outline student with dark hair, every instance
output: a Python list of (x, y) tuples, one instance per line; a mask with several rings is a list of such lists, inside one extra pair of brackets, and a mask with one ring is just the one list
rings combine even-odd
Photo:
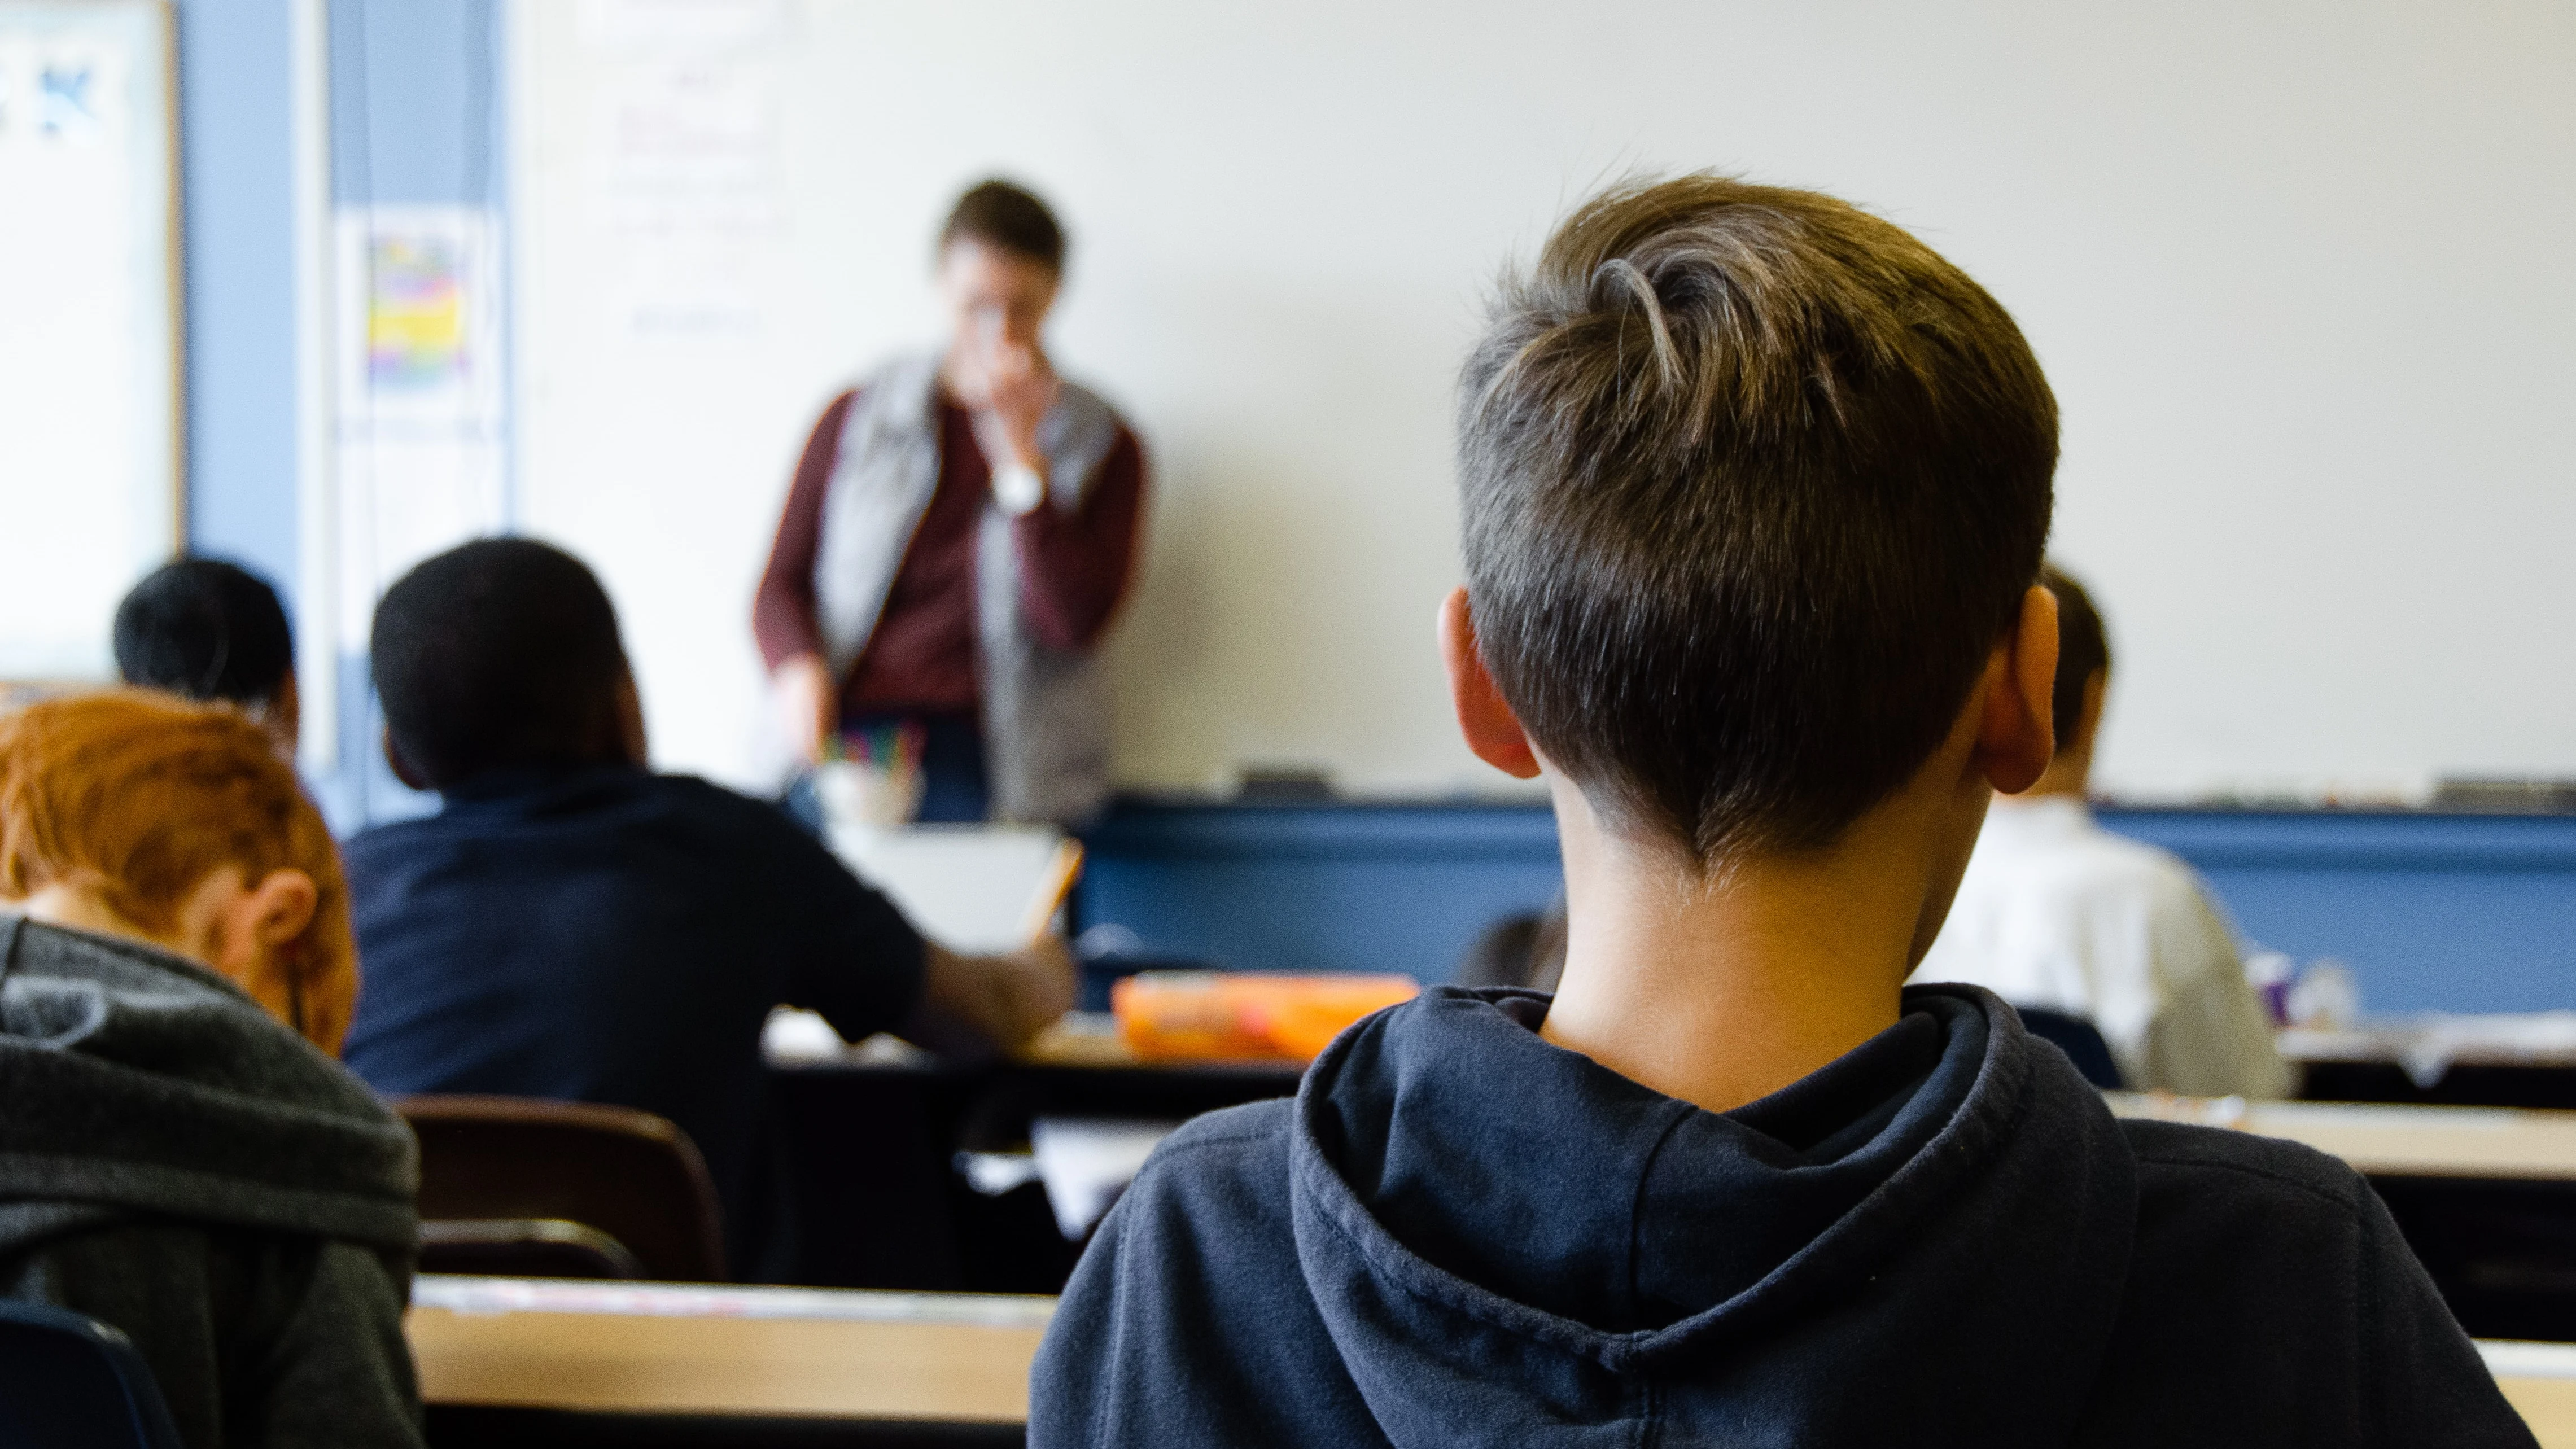
[[(921, 741), (921, 820), (1078, 821), (1107, 794), (1107, 714), (1093, 653), (1126, 589), (1140, 528), (1146, 468), (1138, 439), (1101, 396), (1058, 375), (1040, 336), (1064, 275), (1066, 237), (1045, 203), (1022, 187), (994, 179), (965, 192), (938, 234), (936, 281), (951, 333), (943, 348), (893, 358), (826, 407), (801, 456), (755, 605), (753, 625), (795, 753), (805, 766), (905, 733)], [(789, 803), (810, 818), (819, 809), (801, 781)]]
[(234, 563), (192, 556), (161, 566), (141, 580), (121, 602), (114, 620), (114, 648), (121, 677), (127, 684), (173, 693), (192, 700), (228, 702), (244, 710), (267, 729), (288, 758), (295, 752), (300, 719), (292, 635), (287, 616), (272, 586)]
[(1438, 987), (1349, 1029), (1307, 1071), (1297, 1098), (1204, 1115), (1168, 1137), (1094, 1236), (1033, 1367), (1031, 1444), (2023, 1444), (2532, 1443), (2365, 1182), (2341, 1163), (2285, 1141), (2116, 1118), (2066, 1060), (1981, 989), (1902, 987), (1940, 923), (1994, 791), (2027, 788), (2050, 762), (2056, 600), (2038, 584), (2057, 446), (2055, 404), (2030, 348), (1994, 299), (1904, 231), (1828, 197), (1701, 176), (1617, 187), (1579, 207), (1500, 296), (1464, 370), (1459, 418), (1466, 585), (1444, 601), (1437, 629), (1463, 736), (1482, 759), (1551, 789), (1565, 862), (1569, 938), (1557, 992)]
[(850, 1040), (905, 1026), (925, 1007), (1010, 1045), (1058, 1017), (1072, 1001), (1071, 956), (1053, 939), (1008, 957), (963, 957), (924, 940), (895, 908), (773, 808), (698, 779), (649, 772), (642, 714), (612, 605), (591, 572), (571, 555), (528, 539), (472, 542), (420, 564), (387, 591), (373, 622), (373, 670), (386, 721), (386, 755), (402, 780), (443, 797), (438, 815), (366, 830), (345, 848), (366, 982), (345, 1050), (348, 1064), (383, 1093), (494, 1093), (628, 1106), (671, 1118), (698, 1144), (724, 1200), (738, 1265), (746, 1268), (766, 1226), (748, 1215), (763, 1102), (760, 1038), (767, 1012), (781, 1003), (816, 1009)]
[(2293, 1089), (2292, 1074), (2275, 1049), (2268, 1015), (2248, 982), (2232, 930), (2194, 871), (2170, 853), (2101, 828), (2084, 802), (2112, 666), (2107, 633), (2087, 591), (2053, 565), (2043, 579), (2058, 601), (2060, 652), (2050, 706), (2057, 748), (2047, 771), (2025, 792), (1996, 798), (1942, 930), (1912, 979), (1981, 985), (2016, 1005), (2067, 1012), (2092, 1022), (2105, 1037), (2125, 1086), (2210, 1096), (2282, 1097)]

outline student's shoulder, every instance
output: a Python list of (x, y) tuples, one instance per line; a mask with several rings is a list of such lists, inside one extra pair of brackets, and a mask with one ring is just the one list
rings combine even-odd
[(663, 810), (730, 838), (778, 852), (829, 857), (829, 849), (799, 826), (775, 802), (759, 799), (697, 776), (684, 774), (655, 774), (646, 787)]
[(2223, 1128), (2128, 1118), (2120, 1123), (2139, 1171), (2142, 1209), (2175, 1208), (2233, 1219), (2262, 1219), (2275, 1231), (2296, 1232), (2300, 1224), (2353, 1220), (2363, 1211), (2369, 1190), (2361, 1176), (2346, 1162), (2297, 1142)]
[(1162, 1140), (1148, 1159), (1144, 1173), (1231, 1176), (1276, 1165), (1284, 1172), (1289, 1138), (1294, 1122), (1294, 1100), (1278, 1097), (1221, 1109), (1192, 1118)]
[(696, 775), (683, 773), (654, 773), (645, 776), (643, 788), (666, 802), (703, 811), (715, 816), (748, 821), (755, 817), (794, 828), (777, 806)]
[(391, 861), (421, 849), (454, 833), (437, 812), (416, 817), (371, 825), (340, 841), (340, 851), (345, 865), (356, 869), (362, 862)]
[(2049, 882), (2065, 897), (2086, 902), (2092, 909), (2141, 910), (2163, 929), (2202, 929), (2217, 919), (2201, 877), (2184, 859), (2161, 847), (2097, 827), (2084, 832), (2077, 846), (2025, 864), (2024, 869)]
[(1190, 1120), (1157, 1145), (1126, 1194), (1129, 1216), (1145, 1215), (1166, 1229), (1186, 1224), (1195, 1233), (1213, 1229), (1236, 1229), (1258, 1221), (1285, 1220), (1289, 1210), (1289, 1144), (1294, 1122), (1294, 1101), (1282, 1098), (1226, 1108)]

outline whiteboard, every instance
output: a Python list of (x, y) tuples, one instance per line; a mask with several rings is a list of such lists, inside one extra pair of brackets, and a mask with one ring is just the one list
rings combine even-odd
[(523, 518), (597, 562), (623, 609), (662, 762), (749, 783), (765, 768), (749, 599), (802, 434), (824, 401), (875, 356), (934, 337), (927, 239), (958, 187), (995, 170), (1027, 180), (1059, 204), (1075, 243), (1054, 352), (1126, 406), (1150, 449), (1154, 490), (1146, 561), (1112, 644), (1119, 779), (1134, 786), (1204, 786), (1244, 763), (1322, 765), (1353, 791), (1420, 793), (1503, 785), (1457, 745), (1431, 643), (1434, 605), (1458, 577), (1449, 434), (1450, 384), (1490, 279), (1601, 180), (1631, 170), (1715, 166), (1849, 196), (1912, 228), (1994, 290), (2026, 328), (2059, 394), (2066, 427), (2056, 548), (2097, 587), (2120, 657), (2100, 769), (2125, 794), (2407, 795), (2448, 772), (2576, 774), (2576, 674), (2554, 651), (2575, 620), (2576, 276), (2576, 9), (2547, 0), (2072, 6), (2029, 0), (1781, 5), (1742, 0), (1431, 0), (1240, 7), (1157, 0), (927, 5), (848, 0), (589, 0), (515, 7), (515, 283)]
[(140, 574), (176, 553), (182, 536), (180, 407), (171, 27), (168, 7), (156, 0), (0, 0), (0, 681), (77, 681), (111, 679), (113, 608)]

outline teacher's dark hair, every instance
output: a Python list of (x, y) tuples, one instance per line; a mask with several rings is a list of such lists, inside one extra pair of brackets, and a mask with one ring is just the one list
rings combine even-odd
[(1942, 740), (2040, 572), (2057, 452), (2057, 410), (2034, 354), (2003, 307), (1964, 274), (1900, 228), (1831, 197), (1703, 175), (1617, 185), (1574, 210), (1527, 270), (1505, 279), (1462, 375), (1459, 452), (1468, 592), (1479, 653), (1531, 739), (1619, 829), (1672, 842), (1698, 862), (1821, 847), (1910, 778)]
[(576, 557), (531, 539), (475, 540), (417, 565), (389, 589), (375, 613), (371, 641), (373, 674), (391, 746), (409, 772), (430, 788), (445, 789), (497, 768), (595, 764), (622, 758), (619, 690), (629, 671), (613, 606), (592, 572)]
[(969, 189), (955, 203), (939, 235), (939, 251), (942, 255), (958, 239), (972, 239), (1061, 273), (1067, 250), (1066, 236), (1048, 205), (1031, 191), (1002, 179), (989, 179)]
[(142, 579), (119, 604), (112, 629), (118, 672), (126, 683), (201, 701), (221, 701), (256, 710), (277, 704), (293, 668), (293, 638), (285, 611), (271, 585), (239, 566), (215, 559), (191, 557), (165, 564)]

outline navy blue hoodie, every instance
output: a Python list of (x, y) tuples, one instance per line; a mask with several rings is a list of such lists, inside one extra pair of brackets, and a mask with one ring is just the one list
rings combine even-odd
[(1166, 1141), (1104, 1224), (1072, 1280), (1033, 1370), (1031, 1445), (1798, 1445), (2529, 1445), (2533, 1442), (2367, 1186), (2344, 1164), (2294, 1144), (2209, 1129), (2116, 1120), (2060, 1053), (2024, 1033), (2010, 1009), (1976, 987), (1909, 989), (1900, 1023), (1798, 1084), (1725, 1115), (1662, 1096), (1538, 1037), (1545, 996), (1439, 987), (1344, 1034), (1313, 1066), (1298, 1097), (1200, 1117)]

